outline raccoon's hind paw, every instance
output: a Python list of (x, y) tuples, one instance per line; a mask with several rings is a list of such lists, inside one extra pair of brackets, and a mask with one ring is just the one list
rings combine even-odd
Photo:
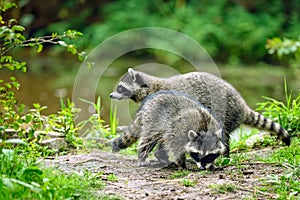
[(160, 149), (161, 150), (157, 150), (154, 155), (155, 155), (156, 158), (160, 163), (165, 164), (169, 164), (171, 163), (168, 158), (168, 156), (166, 152), (164, 150)]
[(290, 146), (291, 141), (290, 137), (284, 137), (286, 138), (282, 138), (282, 141), (288, 146)]
[(149, 167), (150, 165), (151, 164), (147, 161), (139, 161), (138, 164), (139, 167)]

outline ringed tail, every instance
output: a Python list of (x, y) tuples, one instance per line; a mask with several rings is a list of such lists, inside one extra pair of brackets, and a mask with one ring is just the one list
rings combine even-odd
[(289, 134), (280, 124), (276, 123), (257, 112), (251, 110), (247, 116), (246, 117), (245, 124), (246, 124), (250, 125), (259, 129), (263, 129), (268, 130), (272, 132), (277, 134), (280, 139), (287, 145), (289, 146), (291, 141), (290, 140), (290, 136)]
[(128, 126), (128, 130), (124, 134), (117, 138), (113, 140), (112, 145), (112, 152), (117, 152), (130, 146), (138, 140), (140, 136), (140, 132), (138, 124), (139, 124), (139, 119), (138, 117)]

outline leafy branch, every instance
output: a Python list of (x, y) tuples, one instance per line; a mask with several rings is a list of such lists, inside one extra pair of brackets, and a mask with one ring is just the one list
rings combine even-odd
[(23, 34), (26, 28), (18, 24), (16, 19), (10, 19), (6, 21), (3, 19), (2, 14), (8, 10), (17, 6), (13, 3), (8, 3), (4, 5), (6, 6), (0, 7), (1, 14), (0, 17), (0, 24), (2, 25), (0, 28), (0, 68), (6, 68), (12, 70), (16, 69), (21, 71), (26, 72), (26, 62), (19, 62), (13, 59), (8, 53), (13, 49), (17, 47), (29, 47), (36, 48), (37, 53), (40, 53), (43, 49), (43, 44), (49, 44), (58, 45), (64, 47), (68, 51), (74, 55), (77, 55), (79, 60), (83, 61), (85, 57), (85, 52), (79, 52), (77, 49), (75, 44), (69, 44), (65, 41), (68, 39), (78, 39), (83, 33), (73, 30), (68, 30), (61, 34), (54, 33), (50, 36), (43, 36), (27, 39)]

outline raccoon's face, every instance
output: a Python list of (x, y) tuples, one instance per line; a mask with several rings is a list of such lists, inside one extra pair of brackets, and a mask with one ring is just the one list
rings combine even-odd
[(141, 97), (144, 92), (145, 94), (145, 89), (149, 87), (148, 86), (145, 81), (140, 74), (133, 70), (134, 69), (129, 68), (128, 71), (128, 73), (122, 78), (117, 87), (115, 91), (110, 94), (110, 98), (113, 99), (118, 99), (118, 100), (131, 98), (132, 99), (137, 102), (140, 95)]
[(191, 154), (190, 155), (195, 161), (199, 169), (209, 169), (212, 165), (214, 161), (218, 156), (222, 155), (225, 151), (225, 146), (221, 139), (222, 129), (219, 129), (217, 132), (213, 133), (197, 133), (191, 129), (188, 134), (189, 142), (186, 147), (187, 151)]

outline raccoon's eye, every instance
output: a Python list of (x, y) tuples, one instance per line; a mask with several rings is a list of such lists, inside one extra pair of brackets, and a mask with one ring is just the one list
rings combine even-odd
[(119, 93), (123, 93), (127, 91), (127, 90), (124, 86), (120, 85), (117, 87), (117, 92)]
[(210, 163), (214, 161), (219, 155), (220, 154), (210, 154), (201, 159), (201, 162), (204, 163)]

